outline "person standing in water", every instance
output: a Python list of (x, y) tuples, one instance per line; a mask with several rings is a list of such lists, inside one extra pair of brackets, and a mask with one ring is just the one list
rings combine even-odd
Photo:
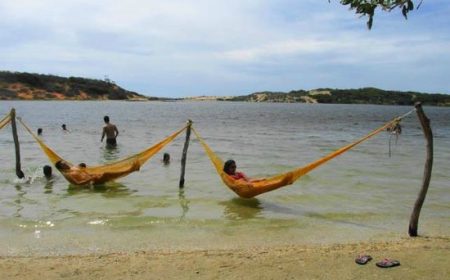
[(116, 126), (110, 122), (109, 116), (104, 116), (104, 121), (106, 125), (103, 127), (103, 131), (101, 139), (101, 143), (106, 135), (106, 143), (108, 147), (115, 147), (117, 146), (117, 142), (116, 139), (119, 134), (119, 132)]
[(164, 152), (162, 161), (164, 165), (169, 165), (170, 163), (170, 155), (169, 153), (165, 153)]

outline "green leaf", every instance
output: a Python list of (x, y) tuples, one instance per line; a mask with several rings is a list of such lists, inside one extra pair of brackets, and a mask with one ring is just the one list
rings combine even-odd
[(408, 8), (408, 10), (411, 11), (414, 9), (414, 3), (410, 0), (407, 2)]

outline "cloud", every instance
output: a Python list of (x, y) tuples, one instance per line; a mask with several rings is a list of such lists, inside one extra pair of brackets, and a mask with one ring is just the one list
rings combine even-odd
[[(397, 11), (377, 14), (372, 32), (366, 29), (365, 21), (335, 1), (303, 0), (255, 1), (180, 1), (88, 1), (18, 0), (0, 2), (0, 41), (0, 60), (3, 70), (36, 72), (68, 76), (80, 76), (100, 79), (107, 75), (125, 88), (156, 96), (186, 96), (198, 93), (215, 95), (246, 94), (259, 90), (287, 90), (312, 87), (326, 87), (334, 85), (350, 88), (363, 85), (382, 86), (386, 85), (397, 89), (448, 92), (450, 82), (442, 76), (450, 70), (449, 38), (448, 33), (450, 4), (445, 0), (427, 1), (405, 21)], [(409, 82), (411, 76), (417, 77)]]

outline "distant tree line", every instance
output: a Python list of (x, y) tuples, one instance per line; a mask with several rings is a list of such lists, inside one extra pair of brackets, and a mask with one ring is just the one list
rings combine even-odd
[[(20, 99), (18, 94), (29, 92), (40, 92), (32, 99), (56, 99), (55, 94), (62, 94), (68, 99), (85, 99), (80, 97), (83, 93), (87, 95), (89, 99), (126, 100), (138, 97), (144, 100), (164, 100), (168, 101), (177, 99), (166, 98), (148, 97), (124, 89), (112, 83), (107, 81), (74, 77), (67, 78), (51, 75), (12, 72), (0, 71), (0, 100)], [(442, 94), (432, 94), (408, 91), (404, 92), (388, 90), (383, 90), (375, 88), (341, 89), (320, 88), (318, 89), (309, 91), (303, 90), (295, 90), (288, 92), (273, 92), (269, 91), (253, 93), (249, 95), (227, 98), (221, 100), (232, 101), (263, 102), (308, 102), (342, 104), (372, 104), (395, 105), (411, 105), (420, 100), (424, 105), (441, 106), (450, 106), (450, 95)], [(12, 85), (20, 85), (15, 87)]]
[(32, 90), (42, 90), (47, 92), (47, 97), (50, 98), (54, 97), (53, 93), (60, 93), (69, 99), (73, 99), (85, 93), (90, 99), (124, 100), (138, 96), (142, 98), (147, 98), (144, 96), (124, 89), (110, 82), (100, 80), (74, 77), (66, 78), (52, 75), (48, 75), (16, 72), (0, 71), (0, 99), (13, 99), (18, 96), (16, 91), (9, 89), (7, 85), (16, 84), (20, 84)]
[(307, 102), (312, 100), (318, 103), (341, 104), (367, 104), (390, 105), (412, 105), (416, 102), (421, 101), (424, 105), (441, 106), (450, 106), (450, 95), (444, 94), (432, 94), (408, 91), (404, 92), (400, 91), (384, 90), (373, 88), (347, 89), (340, 89), (320, 88), (312, 91), (298, 90), (287, 92), (259, 92), (244, 96), (234, 97), (226, 100), (235, 101), (270, 102)]
[(331, 95), (317, 95), (315, 96), (319, 103), (336, 103), (340, 104), (345, 103), (379, 104), (388, 105), (413, 105), (414, 103), (419, 101), (426, 105), (445, 106), (445, 105), (450, 106), (450, 95), (438, 94), (429, 94), (409, 91), (405, 92), (385, 90), (374, 88), (362, 88), (360, 89), (330, 89)]

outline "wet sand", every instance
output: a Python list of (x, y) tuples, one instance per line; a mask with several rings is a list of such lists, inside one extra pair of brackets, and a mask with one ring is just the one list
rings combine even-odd
[[(450, 236), (432, 237), (404, 238), (397, 241), (311, 246), (299, 245), (269, 247), (261, 247), (238, 250), (204, 250), (167, 252), (163, 251), (142, 251), (131, 253), (118, 253), (103, 255), (64, 256), (56, 257), (0, 257), (0, 269), (1, 279), (120, 279), (450, 279)], [(400, 260), (401, 266), (386, 269), (377, 267), (375, 263), (385, 258)], [(356, 256), (361, 253), (370, 254), (374, 259), (366, 265), (359, 265), (354, 262)]]

